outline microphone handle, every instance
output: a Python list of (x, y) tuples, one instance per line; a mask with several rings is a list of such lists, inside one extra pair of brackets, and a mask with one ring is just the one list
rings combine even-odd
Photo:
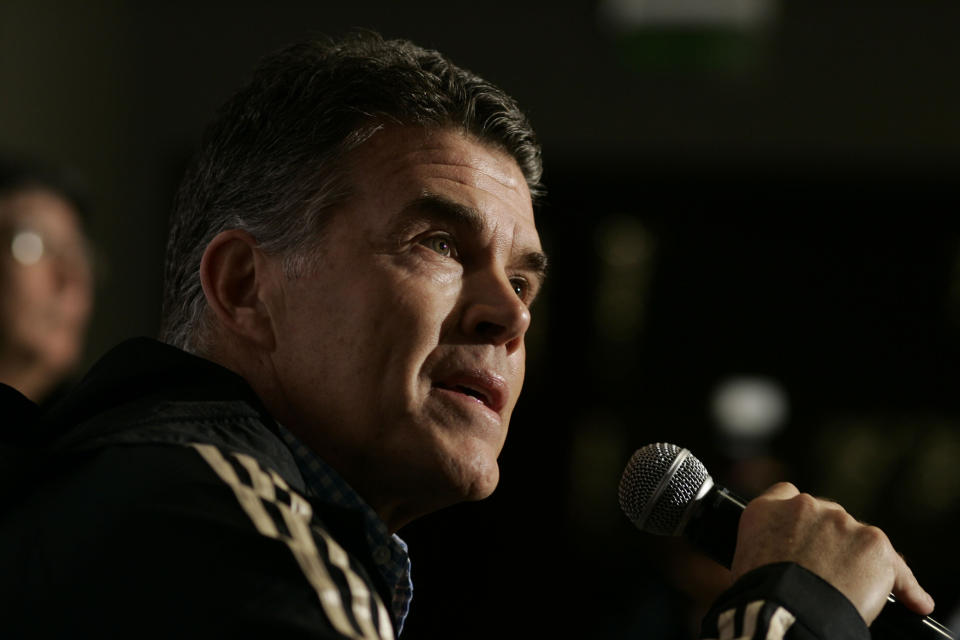
[(694, 511), (690, 516), (683, 533), (687, 538), (712, 559), (728, 569), (731, 567), (736, 546), (740, 517), (748, 502), (723, 487), (714, 485), (703, 499), (698, 501), (693, 507)]
[[(682, 533), (696, 546), (714, 560), (727, 568), (731, 568), (740, 518), (747, 502), (727, 489), (714, 485), (703, 499), (697, 501)], [(922, 616), (911, 611), (890, 594), (888, 601), (870, 627), (871, 637), (875, 640), (956, 640), (950, 630), (942, 624), (928, 616)]]

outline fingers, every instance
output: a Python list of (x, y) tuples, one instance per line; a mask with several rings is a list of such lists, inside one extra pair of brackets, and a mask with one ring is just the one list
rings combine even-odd
[(799, 491), (796, 486), (788, 482), (780, 482), (773, 485), (756, 499), (767, 499), (784, 500), (789, 499), (799, 494)]
[(808, 504), (814, 504), (822, 508), (831, 508), (844, 511), (842, 505), (824, 498), (814, 496), (807, 494), (802, 494), (796, 486), (789, 482), (780, 482), (773, 485), (757, 498), (760, 499), (783, 500), (795, 499)]
[(901, 556), (897, 555), (896, 566), (896, 574), (892, 593), (897, 599), (914, 612), (923, 615), (928, 615), (933, 612), (935, 605), (933, 598), (919, 584), (912, 571)]
[(901, 556), (897, 554), (886, 535), (878, 528), (858, 522), (838, 504), (802, 493), (791, 483), (780, 483), (771, 487), (748, 505), (741, 518), (737, 549), (734, 556), (732, 570), (735, 577), (764, 564), (787, 561), (797, 563), (829, 582), (851, 601), (868, 624), (879, 614), (891, 592), (910, 609), (919, 614), (929, 614), (933, 609), (933, 600), (922, 588)]

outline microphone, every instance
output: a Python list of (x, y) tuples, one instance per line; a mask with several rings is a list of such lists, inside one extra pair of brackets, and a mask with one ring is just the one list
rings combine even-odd
[[(735, 549), (739, 520), (747, 502), (726, 488), (716, 485), (704, 466), (689, 450), (667, 443), (653, 443), (636, 450), (625, 468), (619, 486), (619, 503), (625, 515), (640, 530), (657, 535), (684, 536), (710, 557), (730, 569)], [(872, 637), (879, 640), (955, 640), (950, 630), (932, 618), (914, 613), (897, 601), (891, 593), (886, 604), (870, 627)]]

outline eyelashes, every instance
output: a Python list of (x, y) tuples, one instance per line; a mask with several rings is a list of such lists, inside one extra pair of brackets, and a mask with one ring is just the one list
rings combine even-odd
[(514, 277), (510, 279), (510, 281), (514, 291), (518, 297), (528, 305), (532, 302), (532, 287), (530, 283), (526, 278), (520, 277)]
[(420, 240), (420, 244), (440, 255), (444, 257), (449, 257), (454, 258), (459, 256), (454, 240), (449, 234), (443, 233), (438, 233), (426, 237)]

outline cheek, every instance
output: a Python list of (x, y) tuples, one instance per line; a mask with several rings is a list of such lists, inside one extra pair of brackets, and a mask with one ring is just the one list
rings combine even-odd
[(17, 265), (11, 265), (6, 272), (4, 279), (4, 296), (15, 296), (25, 301), (33, 299), (41, 300), (50, 295), (52, 278), (43, 265), (39, 264), (28, 267)]
[(390, 294), (387, 309), (388, 316), (403, 324), (401, 336), (422, 345), (428, 342), (436, 343), (454, 322), (460, 291), (459, 279), (435, 274), (425, 275), (418, 274), (400, 280), (390, 287)]
[(51, 273), (40, 264), (28, 269), (14, 269), (6, 279), (6, 286), (3, 292), (6, 307), (12, 316), (18, 319), (20, 324), (35, 325), (38, 329), (50, 323), (55, 316), (58, 320), (62, 314), (59, 309), (60, 295), (53, 284), (54, 279)]
[(512, 382), (515, 386), (515, 397), (521, 392), (525, 377), (526, 355), (525, 343), (521, 342), (519, 347), (514, 353), (510, 355), (508, 360)]
[(519, 399), (522, 389), (525, 377), (525, 347), (522, 345), (511, 357), (510, 362), (510, 380), (511, 402), (507, 409), (507, 417), (511, 415)]
[[(408, 267), (375, 260), (369, 269), (347, 273), (326, 271), (288, 289), (284, 325), (278, 328), (287, 358), (304, 371), (314, 371), (313, 378), (323, 378), (323, 384), (342, 386), (368, 385), (373, 380), (394, 379), (394, 384), (376, 386), (392, 388), (406, 388), (417, 376), (424, 361), (436, 347), (452, 318), (459, 293), (458, 280), (451, 277), (421, 272)], [(315, 358), (322, 358), (327, 364), (318, 363)], [(314, 385), (322, 382), (312, 379)]]

